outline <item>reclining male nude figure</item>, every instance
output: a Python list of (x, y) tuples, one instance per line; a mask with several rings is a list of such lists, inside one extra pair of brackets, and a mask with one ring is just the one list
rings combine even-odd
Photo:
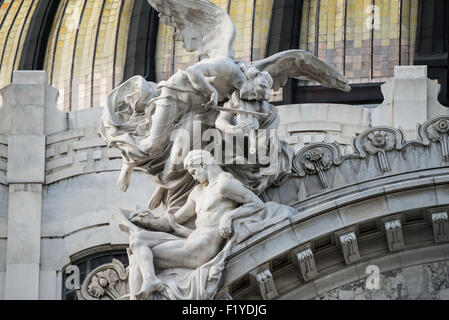
[[(196, 229), (192, 230), (186, 228), (189, 234), (187, 238), (182, 238), (168, 233), (143, 230), (132, 223), (120, 213), (116, 213), (115, 218), (119, 221), (121, 230), (130, 234), (130, 249), (132, 253), (132, 259), (139, 268), (130, 268), (130, 299), (147, 299), (153, 292), (162, 290), (163, 285), (156, 275), (155, 269), (184, 268), (196, 269), (213, 259), (222, 249), (225, 240), (233, 233), (232, 226), (232, 220), (248, 216), (264, 207), (264, 203), (252, 192), (246, 188), (230, 174), (225, 172), (219, 167), (210, 153), (202, 150), (193, 150), (187, 156), (183, 165), (199, 184), (192, 190), (184, 206), (174, 214), (175, 223), (182, 224), (186, 222), (196, 214)], [(137, 283), (142, 283), (141, 288), (136, 288)]]

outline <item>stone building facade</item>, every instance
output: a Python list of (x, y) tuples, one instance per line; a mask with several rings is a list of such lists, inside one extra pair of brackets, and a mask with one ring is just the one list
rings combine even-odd
[[(246, 61), (262, 58), (284, 50), (301, 48), (308, 50), (346, 75), (351, 82), (352, 94), (347, 94), (299, 80), (291, 80), (273, 99), (279, 110), (281, 121), (279, 133), (295, 150), (294, 170), (289, 177), (263, 194), (263, 199), (287, 204), (298, 210), (298, 215), (256, 235), (234, 249), (228, 261), (220, 298), (249, 299), (449, 299), (449, 212), (449, 163), (447, 91), (447, 2), (443, 0), (360, 1), (356, 0), (237, 0), (213, 2), (229, 12), (242, 36), (236, 43), (236, 58)], [(80, 293), (72, 276), (79, 275), (80, 285), (99, 267), (112, 268), (121, 278), (122, 266), (126, 267), (128, 239), (109, 218), (113, 208), (132, 210), (142, 208), (155, 187), (145, 173), (135, 172), (128, 193), (120, 193), (115, 185), (121, 166), (121, 153), (108, 148), (96, 131), (108, 91), (134, 75), (141, 75), (150, 81), (165, 79), (178, 69), (197, 61), (196, 57), (184, 51), (173, 39), (173, 30), (160, 24), (157, 14), (145, 1), (121, 0), (0, 0), (0, 192), (0, 299), (76, 299)]]
[[(448, 211), (449, 201), (447, 168), (448, 164), (449, 112), (436, 99), (440, 86), (426, 77), (426, 67), (397, 67), (395, 71), (395, 78), (384, 86), (385, 102), (376, 108), (369, 109), (358, 106), (328, 104), (279, 106), (282, 120), (281, 129), (286, 140), (297, 149), (294, 161), (294, 172), (278, 186), (273, 186), (263, 195), (264, 199), (290, 205), (300, 213), (256, 235), (234, 248), (227, 263), (222, 292), (235, 298), (256, 299), (266, 298), (293, 299), (384, 299), (418, 298), (447, 299), (448, 279), (449, 244)], [(90, 109), (65, 113), (56, 108), (57, 90), (47, 84), (45, 71), (15, 71), (12, 84), (1, 90), (2, 102), (0, 109), (0, 290), (2, 299), (74, 299), (75, 290), (70, 290), (65, 281), (73, 265), (78, 266), (81, 281), (96, 267), (116, 258), (126, 264), (127, 239), (110, 218), (111, 209), (118, 207), (133, 210), (138, 206), (143, 207), (154, 186), (145, 173), (134, 174), (130, 192), (121, 195), (115, 184), (121, 164), (120, 154), (108, 148), (96, 131), (102, 109)], [(367, 289), (367, 279), (371, 274), (369, 267), (379, 273), (379, 288)], [(309, 132), (311, 127), (323, 132), (301, 138), (310, 140), (307, 145), (300, 145), (299, 138), (302, 131)], [(332, 140), (323, 143), (321, 134)]]

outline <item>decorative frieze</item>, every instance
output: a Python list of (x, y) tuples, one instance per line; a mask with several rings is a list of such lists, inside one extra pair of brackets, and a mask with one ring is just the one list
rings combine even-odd
[(279, 295), (275, 286), (274, 280), (268, 264), (266, 264), (261, 266), (249, 273), (251, 284), (258, 289), (261, 295), (264, 300), (270, 300), (275, 299)]
[(318, 271), (316, 267), (315, 259), (313, 253), (311, 249), (311, 244), (309, 243), (294, 250), (293, 249), (292, 255), (301, 275), (305, 282), (315, 279), (319, 275)]
[(119, 171), (120, 165), (111, 160), (121, 158), (121, 153), (115, 149), (109, 149), (105, 152), (106, 146), (104, 141), (99, 138), (94, 128), (72, 130), (64, 133), (60, 133), (49, 136), (47, 140), (46, 157), (46, 183), (49, 184), (79, 175), (114, 169)]
[(449, 117), (443, 116), (444, 117), (439, 117), (431, 120), (423, 124), (421, 132), (424, 131), (424, 133), (432, 142), (439, 143), (441, 147), (442, 156), (443, 162), (449, 162), (449, 141), (448, 143), (449, 135)]
[(395, 217), (390, 217), (383, 219), (386, 235), (388, 245), (390, 252), (398, 251), (404, 249), (404, 243), (402, 226), (400, 216), (393, 216)]
[(323, 190), (324, 189), (332, 188), (329, 182), (325, 172), (329, 170), (334, 165), (338, 165), (340, 162), (340, 153), (338, 144), (329, 144), (319, 143), (304, 148), (297, 154), (293, 160), (293, 169), (301, 178), (307, 174), (311, 175), (318, 174)]
[(434, 235), (434, 239), (436, 243), (448, 242), (449, 240), (449, 228), (448, 213), (446, 212), (440, 212), (438, 213), (434, 213), (431, 215), (432, 219), (433, 231)]
[(391, 151), (395, 149), (400, 150), (403, 146), (404, 139), (401, 131), (399, 130), (388, 127), (375, 127), (367, 130), (357, 137), (354, 144), (354, 149), (358, 151), (361, 157), (366, 157), (366, 154), (377, 156), (381, 171), (384, 173), (391, 171), (387, 156), (387, 152)]

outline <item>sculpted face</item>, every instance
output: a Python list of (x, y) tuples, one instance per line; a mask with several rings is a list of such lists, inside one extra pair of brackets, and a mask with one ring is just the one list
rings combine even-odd
[(261, 72), (254, 68), (252, 68), (247, 71), (247, 77), (248, 79), (242, 87), (240, 93), (240, 98), (244, 100), (250, 101), (255, 100), (269, 100), (271, 96), (271, 87), (273, 84), (273, 80), (269, 73), (265, 72)]
[(208, 178), (207, 173), (205, 169), (202, 165), (190, 165), (187, 169), (190, 174), (191, 174), (193, 178), (201, 184), (207, 183), (208, 182)]
[(240, 91), (240, 98), (243, 100), (249, 101), (256, 100), (257, 98), (256, 88), (255, 87), (251, 81), (246, 81)]

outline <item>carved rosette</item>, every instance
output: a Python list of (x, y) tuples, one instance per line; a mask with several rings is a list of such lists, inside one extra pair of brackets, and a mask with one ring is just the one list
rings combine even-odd
[(391, 171), (386, 154), (386, 152), (394, 150), (394, 149), (399, 150), (403, 147), (404, 140), (403, 133), (399, 130), (388, 127), (375, 127), (364, 132), (357, 137), (354, 144), (354, 149), (358, 151), (361, 157), (365, 158), (367, 154), (377, 156), (381, 170), (384, 173)]
[(425, 144), (429, 144), (428, 143), (427, 139), (429, 139), (433, 142), (438, 142), (441, 146), (442, 156), (444, 162), (449, 162), (449, 116), (441, 116), (431, 120), (423, 124), (420, 128), (420, 132)]
[(114, 259), (111, 263), (102, 265), (93, 270), (86, 278), (83, 283), (81, 289), (77, 291), (78, 300), (114, 300), (127, 299), (129, 294), (128, 285), (128, 271), (119, 260)]
[(340, 161), (340, 152), (337, 144), (330, 144), (321, 143), (317, 144), (313, 144), (302, 149), (293, 159), (293, 169), (301, 178), (307, 174), (312, 175), (317, 174), (324, 189), (327, 189), (331, 187), (326, 176), (325, 172), (330, 169), (334, 165), (339, 165)]

